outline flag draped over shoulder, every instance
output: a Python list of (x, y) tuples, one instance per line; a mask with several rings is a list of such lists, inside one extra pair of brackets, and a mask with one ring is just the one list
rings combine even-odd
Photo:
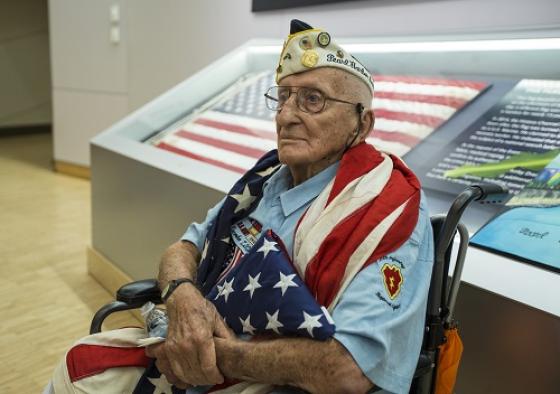
[(418, 221), (420, 198), (420, 185), (418, 179), (399, 158), (379, 152), (373, 146), (363, 143), (349, 150), (343, 157), (336, 177), (315, 200), (300, 221), (295, 235), (294, 250), (294, 262), (312, 293), (321, 305), (327, 306), (331, 311), (344, 290), (359, 271), (380, 258), (396, 250), (410, 237)]
[[(335, 178), (315, 200), (299, 222), (295, 235), (293, 263), (313, 295), (320, 304), (332, 310), (337, 299), (356, 273), (379, 258), (398, 249), (410, 237), (418, 219), (420, 196), (420, 185), (418, 179), (399, 158), (379, 152), (370, 144), (362, 143), (351, 148), (344, 154)], [(268, 153), (234, 185), (227, 197), (215, 221), (208, 232), (197, 277), (204, 293), (208, 294), (216, 284), (231, 245), (230, 232), (231, 225), (254, 210), (260, 200), (264, 183), (279, 166), (277, 150)]]

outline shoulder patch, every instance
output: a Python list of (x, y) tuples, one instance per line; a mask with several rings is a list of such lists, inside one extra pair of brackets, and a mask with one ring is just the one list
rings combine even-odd
[(395, 299), (400, 292), (402, 284), (404, 280), (401, 270), (398, 266), (393, 264), (385, 263), (381, 269), (383, 276), (385, 288), (391, 300)]

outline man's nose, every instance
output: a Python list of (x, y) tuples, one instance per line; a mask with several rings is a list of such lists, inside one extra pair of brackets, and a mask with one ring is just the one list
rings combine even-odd
[(281, 108), (283, 108), (289, 105), (290, 105), (294, 107), (294, 109), (298, 109), (298, 91), (296, 90), (294, 90), (290, 92), (290, 93), (287, 100), (282, 104)]
[(297, 114), (299, 110), (297, 106), (296, 101), (290, 97), (282, 106), (278, 111), (276, 115), (276, 122), (281, 126), (286, 126), (292, 123), (297, 122)]
[(297, 95), (294, 91), (282, 105), (280, 110), (278, 110), (277, 115), (277, 119), (282, 118), (289, 119), (296, 114), (299, 110), (297, 103)]

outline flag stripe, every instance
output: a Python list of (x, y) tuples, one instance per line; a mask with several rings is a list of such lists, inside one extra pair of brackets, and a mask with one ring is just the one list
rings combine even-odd
[(376, 88), (380, 91), (391, 91), (396, 93), (415, 94), (456, 97), (469, 100), (476, 96), (480, 91), (467, 87), (462, 87), (443, 85), (431, 85), (415, 83), (384, 82), (383, 82), (376, 83)]
[(104, 371), (109, 368), (122, 367), (129, 367), (133, 366), (146, 368), (150, 360), (145, 354), (144, 348), (117, 347), (80, 344), (73, 347), (66, 355), (66, 363), (69, 376), (72, 382), (91, 376)]
[(261, 130), (262, 132), (274, 135), (276, 135), (276, 127), (273, 118), (265, 120), (252, 117), (242, 116), (224, 112), (220, 111), (210, 110), (204, 113), (204, 117), (218, 122), (236, 124), (241, 124), (253, 129)]
[(250, 135), (242, 134), (229, 130), (219, 129), (195, 123), (189, 123), (182, 129), (193, 133), (227, 142), (245, 146), (263, 151), (267, 151), (276, 148), (276, 141), (272, 141), (268, 139), (264, 139)]
[(265, 131), (249, 128), (242, 126), (233, 124), (229, 124), (208, 119), (200, 118), (195, 121), (195, 123), (228, 131), (251, 136), (257, 136), (264, 139), (276, 140), (275, 136), (270, 135), (270, 133)]
[(220, 283), (223, 278), (236, 266), (239, 261), (243, 256), (243, 254), (241, 250), (237, 247), (236, 247), (233, 255), (230, 262), (229, 261), (228, 265), (223, 271), (220, 275), (217, 280), (217, 283)]
[(214, 165), (221, 168), (242, 174), (246, 171), (246, 169), (231, 165), (225, 163), (220, 161), (208, 158), (204, 156), (200, 155), (184, 150), (172, 145), (162, 142), (157, 145), (158, 148), (166, 150), (189, 158), (200, 161), (205, 163)]
[(467, 102), (467, 100), (451, 96), (440, 96), (421, 94), (399, 93), (391, 91), (376, 91), (374, 94), (376, 98), (399, 100), (417, 102), (436, 104), (444, 105), (452, 107), (458, 109), (464, 106)]
[(255, 164), (256, 160), (253, 158), (213, 146), (175, 136), (170, 140), (173, 146), (175, 146), (180, 149), (205, 157), (212, 160), (217, 160), (229, 165), (243, 168), (246, 170), (250, 168)]
[(248, 156), (253, 157), (257, 159), (264, 155), (267, 152), (264, 150), (256, 149), (240, 145), (209, 137), (198, 134), (184, 130), (180, 130), (176, 135), (183, 138), (193, 141), (195, 141), (237, 153)]
[(376, 128), (373, 132), (373, 137), (377, 140), (382, 140), (390, 142), (397, 142), (405, 145), (409, 147), (412, 147), (418, 144), (421, 140), (421, 138), (404, 133), (401, 133), (397, 131), (389, 131), (381, 130)]
[(410, 147), (406, 145), (397, 142), (387, 141), (382, 140), (374, 137), (373, 138), (369, 137), (371, 138), (366, 139), (366, 142), (376, 147), (380, 151), (384, 152), (389, 153), (389, 152), (398, 156), (402, 156), (407, 153), (410, 149)]
[(408, 113), (417, 114), (424, 116), (428, 115), (429, 116), (438, 117), (444, 119), (449, 118), (456, 110), (455, 108), (443, 105), (411, 102), (407, 101), (398, 100), (374, 99), (374, 110), (382, 109), (392, 111), (396, 111)]
[(398, 132), (403, 134), (407, 134), (414, 137), (423, 139), (429, 135), (433, 131), (432, 127), (417, 123), (413, 122), (406, 121), (392, 120), (384, 118), (381, 118), (376, 120), (374, 128), (379, 130), (383, 130), (387, 132)]
[(384, 82), (410, 83), (414, 84), (437, 85), (442, 85), (458, 87), (467, 87), (478, 90), (485, 88), (487, 84), (483, 82), (470, 81), (428, 77), (407, 76), (397, 75), (399, 76), (385, 75), (375, 75), (373, 78), (375, 82), (375, 89), (378, 89), (377, 83)]
[(402, 122), (408, 122), (428, 126), (430, 130), (432, 130), (437, 127), (445, 120), (440, 117), (408, 112), (396, 111), (399, 109), (395, 107), (395, 110), (389, 109), (381, 109), (376, 107), (374, 110), (375, 116), (377, 121), (384, 119), (392, 120)]

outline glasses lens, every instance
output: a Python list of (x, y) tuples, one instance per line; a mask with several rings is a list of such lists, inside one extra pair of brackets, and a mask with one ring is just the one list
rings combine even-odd
[(325, 103), (325, 99), (322, 93), (318, 90), (311, 88), (300, 88), (298, 91), (298, 105), (300, 109), (306, 112), (313, 113), (317, 113), (322, 111), (324, 107)]
[(291, 92), (291, 88), (289, 87), (277, 86), (279, 87), (276, 87), (278, 102), (280, 107), (282, 107), (288, 100), (290, 96)]
[(274, 86), (270, 88), (265, 95), (266, 104), (269, 109), (277, 111), (280, 110), (289, 98), (291, 94), (291, 91), (289, 87)]
[(271, 110), (276, 111), (280, 109), (281, 108), (279, 103), (278, 96), (278, 88), (276, 87), (271, 87), (264, 96), (265, 96), (265, 100), (267, 108)]

